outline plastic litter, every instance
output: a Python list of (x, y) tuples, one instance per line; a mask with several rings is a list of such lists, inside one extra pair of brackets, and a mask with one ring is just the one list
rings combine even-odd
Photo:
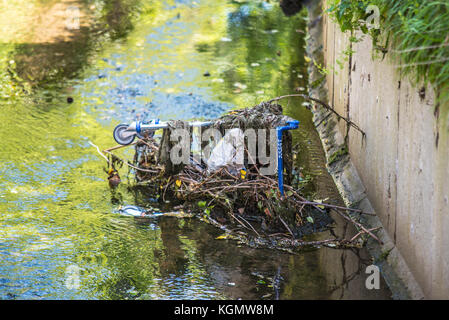
[(133, 205), (128, 205), (119, 207), (118, 212), (123, 215), (127, 216), (142, 217), (147, 217), (163, 215), (163, 213), (159, 212), (151, 212), (143, 208)]
[(213, 149), (209, 158), (207, 161), (207, 165), (210, 172), (213, 172), (223, 167), (227, 167), (230, 173), (234, 174), (244, 167), (244, 137), (243, 133), (239, 128), (235, 128), (228, 131), (226, 134), (218, 143)]

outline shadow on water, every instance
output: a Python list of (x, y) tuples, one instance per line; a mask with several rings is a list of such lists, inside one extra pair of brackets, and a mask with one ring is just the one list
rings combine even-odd
[[(2, 35), (0, 50), (0, 138), (2, 142), (0, 175), (0, 298), (11, 299), (116, 299), (193, 298), (293, 299), (390, 298), (383, 281), (381, 290), (365, 290), (364, 266), (371, 263), (364, 251), (321, 249), (308, 250), (295, 255), (274, 251), (248, 248), (227, 240), (215, 240), (221, 231), (193, 219), (180, 220), (166, 217), (151, 220), (123, 217), (116, 213), (119, 205), (134, 204), (161, 210), (172, 210), (170, 203), (156, 203), (147, 190), (133, 186), (132, 174), (125, 167), (120, 170), (123, 183), (115, 190), (108, 189), (102, 160), (88, 141), (105, 148), (112, 145), (112, 128), (116, 123), (148, 118), (173, 119), (213, 118), (232, 108), (247, 107), (280, 95), (306, 90), (307, 78), (304, 57), (305, 13), (286, 18), (278, 6), (264, 1), (233, 2), (189, 1), (88, 0), (82, 1), (47, 1), (45, 7), (35, 0), (28, 11), (20, 11), (13, 1), (1, 10), (16, 18), (18, 26), (28, 25), (34, 16), (47, 12), (39, 21), (49, 20), (65, 10), (60, 4), (79, 4), (82, 12), (81, 27), (77, 32), (58, 35), (31, 35), (14, 30)], [(324, 156), (308, 110), (302, 106), (303, 100), (283, 100), (285, 113), (301, 121), (300, 129), (293, 134), (298, 147), (297, 163), (301, 168), (304, 190), (309, 196), (336, 202), (341, 201), (324, 166)], [(340, 223), (335, 233), (354, 232)], [(130, 158), (133, 151), (124, 149), (119, 155)], [(39, 23), (29, 30), (39, 31)]]

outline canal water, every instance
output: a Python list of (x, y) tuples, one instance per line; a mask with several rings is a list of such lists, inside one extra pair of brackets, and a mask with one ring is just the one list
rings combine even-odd
[[(252, 249), (229, 240), (216, 240), (222, 231), (196, 220), (161, 217), (150, 221), (118, 215), (119, 205), (159, 206), (145, 189), (136, 187), (126, 167), (119, 170), (123, 182), (115, 191), (109, 188), (104, 170), (106, 164), (89, 141), (103, 149), (113, 146), (112, 130), (117, 123), (141, 119), (211, 119), (233, 108), (248, 107), (280, 95), (306, 91), (307, 79), (304, 51), (307, 20), (305, 11), (292, 17), (285, 17), (275, 1), (209, 1), (205, 0), (149, 1), (80, 1), (81, 26), (68, 34), (50, 15), (67, 11), (67, 1), (19, 1), (3, 2), (0, 47), (0, 299), (348, 299), (389, 299), (391, 294), (382, 280), (380, 290), (367, 290), (365, 267), (373, 262), (364, 250), (309, 249), (295, 254), (263, 249)], [(327, 173), (321, 144), (303, 100), (296, 99), (282, 101), (285, 113), (300, 121), (300, 128), (293, 133), (305, 192), (311, 197), (337, 203), (341, 201), (330, 177)], [(346, 225), (339, 223), (334, 232), (341, 234), (350, 232)], [(130, 147), (117, 153), (123, 157), (132, 158)], [(45, 20), (52, 24), (45, 28)]]

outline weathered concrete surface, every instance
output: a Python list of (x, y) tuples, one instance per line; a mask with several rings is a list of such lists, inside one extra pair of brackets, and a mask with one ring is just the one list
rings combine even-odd
[[(406, 290), (405, 296), (413, 298), (449, 298), (449, 243), (449, 211), (448, 207), (449, 189), (449, 171), (448, 106), (435, 107), (433, 90), (429, 85), (425, 89), (425, 96), (420, 95), (421, 86), (413, 86), (407, 78), (401, 76), (388, 54), (383, 61), (372, 58), (372, 45), (369, 37), (358, 43), (349, 44), (349, 35), (341, 32), (325, 13), (321, 20), (316, 20), (319, 7), (309, 11), (312, 36), (308, 44), (308, 52), (318, 63), (323, 62), (329, 72), (321, 83), (317, 80), (322, 76), (311, 66), (311, 94), (323, 100), (325, 96), (338, 113), (352, 120), (366, 133), (366, 137), (354, 129), (347, 130), (346, 124), (322, 109), (315, 109), (314, 120), (323, 142), (328, 159), (347, 142), (350, 155), (345, 155), (329, 165), (329, 169), (347, 204), (373, 209), (380, 221), (369, 221), (375, 225), (381, 222), (384, 228), (380, 235), (384, 240), (384, 246), (376, 249), (382, 257), (387, 256), (384, 272), (394, 274), (389, 280), (397, 279)], [(355, 53), (349, 56), (342, 53), (351, 46)]]

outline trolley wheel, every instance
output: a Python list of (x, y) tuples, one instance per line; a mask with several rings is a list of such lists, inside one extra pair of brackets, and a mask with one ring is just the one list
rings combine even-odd
[(115, 127), (115, 128), (113, 132), (113, 136), (116, 142), (122, 145), (128, 145), (132, 143), (134, 141), (136, 134), (131, 134), (131, 132), (125, 130), (129, 129), (127, 124), (120, 124)]

